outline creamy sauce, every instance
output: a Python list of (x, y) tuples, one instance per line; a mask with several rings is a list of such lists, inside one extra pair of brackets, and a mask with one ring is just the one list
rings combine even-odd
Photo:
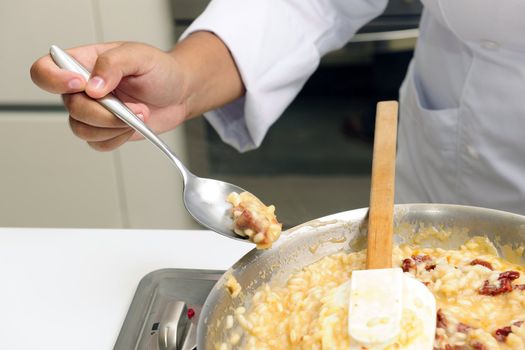
[[(426, 248), (411, 244), (402, 244), (394, 248), (393, 257), (394, 266), (404, 267), (407, 273), (412, 275), (425, 284), (435, 296), (442, 322), (436, 332), (435, 349), (445, 349), (449, 346), (457, 346), (463, 349), (516, 349), (525, 348), (525, 323), (519, 323), (525, 320), (525, 291), (514, 287), (520, 285), (525, 285), (524, 268), (498, 256), (495, 246), (485, 237), (474, 237), (453, 251), (437, 248)], [(272, 350), (295, 349), (348, 349), (349, 339), (347, 332), (348, 307), (345, 303), (333, 303), (335, 290), (349, 280), (353, 270), (365, 268), (366, 250), (357, 252), (332, 254), (291, 275), (283, 287), (266, 285), (259, 289), (249, 301), (250, 308), (242, 308), (235, 311), (234, 316), (237, 323), (243, 330), (241, 339), (236, 339), (236, 345), (226, 343), (218, 344), (220, 349), (263, 349)], [(519, 272), (520, 276), (511, 281), (513, 288), (503, 293), (495, 295), (488, 294), (502, 285), (501, 276), (509, 271)], [(404, 315), (404, 326), (400, 341), (409, 339), (409, 333), (414, 331), (409, 315)], [(437, 229), (424, 232), (425, 238), (446, 239), (447, 235), (441, 235)], [(510, 332), (498, 340), (498, 332), (509, 326)]]

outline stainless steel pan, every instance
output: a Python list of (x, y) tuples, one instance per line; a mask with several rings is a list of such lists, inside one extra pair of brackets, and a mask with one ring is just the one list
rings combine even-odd
[[(212, 290), (207, 299), (198, 324), (197, 335), (198, 349), (213, 350), (216, 344), (227, 340), (227, 333), (222, 325), (226, 316), (233, 313), (233, 310), (249, 301), (259, 286), (270, 281), (274, 283), (283, 283), (292, 272), (299, 270), (325, 256), (342, 250), (354, 251), (366, 248), (367, 208), (339, 213), (309, 222), (285, 232), (272, 249), (262, 251), (254, 249), (242, 258), (225, 273)], [(442, 235), (430, 236), (422, 241), (422, 245), (452, 249), (456, 248), (471, 236), (484, 235), (490, 238), (499, 247), (509, 244), (516, 246), (525, 243), (525, 217), (504, 212), (474, 207), (434, 204), (409, 204), (395, 206), (395, 243), (411, 242), (419, 231), (452, 232), (446, 240)], [(230, 273), (236, 278), (243, 288), (243, 292), (239, 297), (232, 299), (224, 286)]]

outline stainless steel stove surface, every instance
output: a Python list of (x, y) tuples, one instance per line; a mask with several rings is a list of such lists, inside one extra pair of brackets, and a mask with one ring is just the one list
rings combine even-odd
[(142, 278), (138, 286), (115, 345), (114, 350), (196, 350), (196, 328), (201, 309), (207, 296), (224, 271), (210, 270), (175, 269), (162, 269), (150, 273)]

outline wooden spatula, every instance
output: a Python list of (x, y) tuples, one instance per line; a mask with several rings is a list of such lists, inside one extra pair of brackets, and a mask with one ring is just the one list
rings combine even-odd
[[(398, 103), (394, 101), (379, 102), (377, 108), (374, 142), (370, 206), (368, 224), (368, 241), (366, 270), (354, 271), (351, 278), (348, 323), (351, 342), (350, 349), (382, 349), (397, 342), (397, 349), (429, 350), (433, 349), (436, 321), (436, 311), (435, 298), (425, 285), (404, 273), (401, 268), (392, 268), (393, 220), (395, 167)], [(400, 336), (404, 326), (413, 327), (420, 330), (414, 338), (403, 341)]]

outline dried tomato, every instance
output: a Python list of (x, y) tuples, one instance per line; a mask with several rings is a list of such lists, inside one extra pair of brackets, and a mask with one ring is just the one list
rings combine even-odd
[(478, 292), (482, 295), (486, 295), (495, 296), (500, 294), (504, 294), (512, 291), (513, 289), (510, 279), (505, 279), (505, 278), (498, 281), (499, 285), (493, 285), (487, 280), (485, 281), (483, 285)]
[(408, 258), (407, 258), (402, 261), (401, 269), (402, 267), (403, 272), (409, 272), (410, 269), (415, 267), (414, 263), (413, 263), (412, 259)]
[(498, 278), (500, 280), (505, 279), (514, 280), (519, 278), (520, 277), (520, 273), (516, 271), (507, 271), (500, 273), (500, 274)]
[(519, 277), (520, 273), (516, 271), (506, 271), (499, 274), (498, 281), (498, 285), (489, 284), (491, 283), (487, 280), (485, 280), (483, 285), (478, 292), (483, 295), (488, 295), (495, 296), (501, 294), (507, 293), (512, 291), (513, 289), (511, 282)]
[(446, 318), (444, 314), (441, 309), (438, 309), (437, 312), (436, 323), (436, 327), (439, 328), (446, 328), (448, 323)]
[(475, 259), (470, 262), (470, 265), (480, 265), (485, 267), (491, 270), (493, 270), (493, 267), (491, 263), (484, 260), (479, 259)]
[(509, 334), (512, 333), (511, 327), (509, 326), (508, 326), (496, 330), (494, 336), (499, 342), (505, 342)]
[(256, 219), (253, 212), (249, 209), (245, 208), (243, 208), (241, 214), (235, 217), (235, 226), (241, 230), (250, 229), (254, 230), (256, 232), (260, 232), (261, 228), (260, 221), (256, 220)]
[(428, 264), (425, 266), (425, 270), (429, 271), (435, 269), (437, 265), (435, 263), (433, 264)]
[(236, 222), (236, 226), (241, 229), (244, 229), (249, 228), (253, 225), (254, 219), (252, 214), (248, 209), (244, 209), (237, 219)]
[[(511, 326), (507, 326), (496, 330), (494, 334), (494, 338), (495, 338), (500, 342), (505, 342), (509, 334), (512, 333), (512, 328)], [(517, 321), (512, 324), (513, 326), (519, 327), (525, 322), (523, 321)]]
[(437, 265), (434, 263), (432, 263), (432, 258), (428, 255), (424, 255), (421, 254), (417, 255), (412, 255), (411, 258), (404, 259), (401, 266), (404, 272), (408, 272), (410, 269), (415, 268), (416, 265), (422, 263), (426, 263), (425, 268), (425, 270), (429, 271), (435, 269)]

